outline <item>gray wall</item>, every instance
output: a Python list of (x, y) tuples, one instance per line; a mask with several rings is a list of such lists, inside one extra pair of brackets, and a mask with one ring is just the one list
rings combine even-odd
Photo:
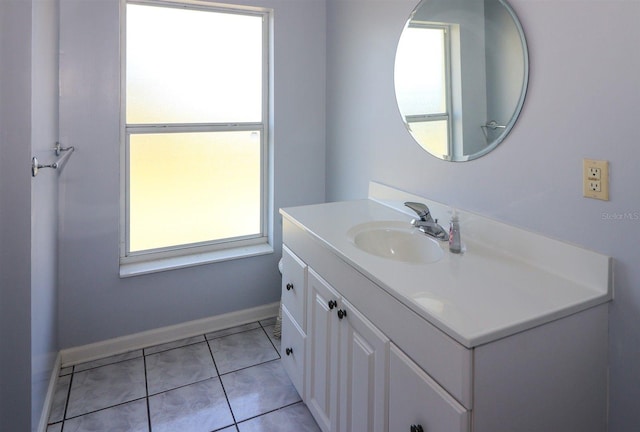
[[(510, 121), (520, 98), (523, 73), (525, 67), (522, 55), (523, 51), (518, 30), (509, 13), (498, 0), (485, 0), (485, 13), (487, 17), (485, 53), (487, 70), (487, 121), (495, 120), (499, 125), (507, 125)], [(500, 129), (492, 130), (487, 128), (486, 132), (490, 142), (501, 135), (504, 130)]]
[[(640, 3), (633, 0), (607, 1), (544, 1), (514, 0), (510, 2), (520, 18), (529, 43), (532, 79), (522, 115), (508, 138), (492, 154), (468, 163), (447, 163), (431, 157), (412, 141), (404, 128), (395, 104), (392, 75), (395, 47), (406, 18), (417, 2), (408, 0), (328, 0), (327, 139), (327, 199), (338, 200), (366, 197), (368, 180), (374, 180), (556, 238), (587, 247), (615, 257), (615, 300), (611, 305), (610, 334), (611, 387), (610, 431), (617, 432), (635, 430), (640, 422), (640, 318), (640, 172), (638, 168), (640, 101), (640, 25)], [(581, 183), (582, 161), (582, 157), (610, 160), (612, 200), (605, 202), (582, 198)], [(617, 214), (631, 214), (631, 219), (615, 220)]]
[(45, 161), (53, 160), (52, 148), (57, 137), (57, 2), (53, 0), (44, 1), (6, 0), (0, 2), (0, 146), (0, 430), (28, 431), (37, 428), (57, 351), (56, 298), (57, 294), (56, 255), (57, 211), (56, 202), (56, 174), (50, 171), (44, 172), (36, 179), (31, 179), (30, 164), (32, 153)]
[(31, 430), (31, 420), (30, 309), (30, 243), (31, 239), (30, 220), (31, 181), (29, 172), (31, 128), (30, 116), (31, 98), (30, 76), (31, 64), (31, 5), (25, 1), (0, 1), (0, 98), (0, 350), (0, 430)]
[(274, 35), (275, 75), (274, 92), (275, 118), (273, 155), (275, 200), (272, 216), (274, 220), (275, 254), (121, 279), (118, 274), (120, 144), (119, 140), (120, 78), (118, 9), (120, 0), (61, 0), (61, 61), (60, 133), (62, 141), (77, 148), (61, 177), (60, 202), (60, 344), (65, 348), (274, 302), (280, 297), (280, 282), (277, 264), (280, 256), (281, 220), (277, 212), (280, 207), (324, 201), (325, 53), (325, 2), (316, 0), (265, 0), (251, 3), (274, 8), (275, 31)]
[[(32, 181), (31, 224), (31, 351), (32, 381), (32, 428), (35, 429), (39, 422), (49, 381), (58, 350), (57, 299), (57, 288), (58, 172), (51, 170), (44, 170)], [(52, 149), (58, 137), (58, 0), (37, 0), (32, 2), (32, 92), (31, 107), (32, 153), (43, 162), (49, 163), (55, 159)]]

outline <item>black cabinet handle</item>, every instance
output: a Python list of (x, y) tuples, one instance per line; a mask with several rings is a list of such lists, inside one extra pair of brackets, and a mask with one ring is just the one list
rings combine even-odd
[(343, 319), (347, 315), (347, 311), (345, 310), (338, 310), (337, 314), (339, 319)]
[(294, 285), (291, 283), (287, 283), (286, 288), (288, 291), (294, 288)]
[(424, 432), (423, 427), (420, 425), (411, 425), (410, 430), (410, 432)]
[(286, 348), (286, 350), (285, 351), (287, 356), (291, 355), (293, 353), (293, 349), (291, 348)]
[(329, 309), (333, 310), (336, 306), (337, 308), (337, 301), (335, 300), (329, 300), (328, 305)]

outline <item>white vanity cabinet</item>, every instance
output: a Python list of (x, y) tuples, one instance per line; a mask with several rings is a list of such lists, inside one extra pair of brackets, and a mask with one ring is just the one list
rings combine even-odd
[(323, 431), (363, 432), (386, 431), (386, 421), (387, 403), (386, 390), (389, 340), (323, 279), (309, 268), (307, 289), (309, 298), (307, 314), (309, 334), (307, 350), (307, 393), (305, 401)]
[(346, 314), (339, 324), (340, 331), (339, 370), (339, 431), (346, 432), (356, 432), (387, 431), (387, 390), (389, 339), (376, 328), (347, 301), (343, 298), (341, 308), (337, 311)]
[[(285, 264), (283, 274), (283, 321), (282, 351), (293, 346), (293, 354), (282, 356), (286, 369), (323, 432), (373, 432), (410, 431), (413, 425), (429, 426), (428, 432), (465, 432), (469, 430), (469, 412), (412, 361), (343, 296), (311, 268), (306, 266), (286, 248), (285, 252), (291, 263), (297, 263), (294, 269), (306, 268), (307, 336), (299, 339), (306, 343), (305, 364), (302, 368), (295, 362), (297, 349), (291, 341), (291, 336), (302, 332), (289, 313), (284, 299), (292, 289), (286, 290), (286, 280), (291, 280)], [(298, 384), (301, 372), (305, 375), (304, 393)]]
[(306, 288), (307, 266), (287, 248), (283, 246), (282, 275), (282, 296), (281, 352), (283, 366), (300, 395), (305, 395), (305, 386), (306, 324)]
[[(444, 257), (440, 263), (422, 267), (370, 259), (354, 250), (344, 238), (349, 229), (369, 217), (392, 220), (393, 213), (372, 202), (345, 202), (283, 210), (283, 363), (292, 380), (323, 432), (601, 432), (607, 429), (607, 330), (609, 291), (593, 291), (577, 275), (590, 271), (606, 287), (610, 260), (580, 250), (573, 256), (570, 248), (552, 242), (550, 250), (570, 255), (564, 262), (576, 272), (565, 278), (488, 251), (468, 251), (464, 256)], [(460, 312), (461, 331), (443, 326), (440, 316), (449, 309)], [(481, 332), (494, 309), (506, 324), (486, 336)], [(530, 311), (529, 304), (537, 310), (525, 325), (521, 315)], [(453, 291), (464, 293), (466, 297), (446, 296)]]
[(311, 270), (309, 276), (307, 288), (308, 306), (307, 312), (309, 335), (307, 346), (306, 388), (308, 393), (303, 397), (307, 405), (323, 432), (338, 430), (338, 390), (337, 385), (339, 364), (337, 355), (339, 348), (338, 332), (337, 307), (340, 296), (332, 287), (321, 279)]

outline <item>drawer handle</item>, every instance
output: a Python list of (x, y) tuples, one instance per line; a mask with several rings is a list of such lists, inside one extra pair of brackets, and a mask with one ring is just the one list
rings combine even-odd
[(420, 425), (411, 425), (410, 430), (410, 432), (424, 432), (423, 427)]
[(295, 286), (291, 283), (287, 283), (286, 288), (288, 291), (293, 289), (294, 287)]
[(329, 300), (328, 305), (329, 309), (331, 309), (331, 310), (335, 308), (336, 306), (337, 308), (337, 301), (333, 300)]
[(288, 347), (285, 351), (287, 356), (291, 355), (293, 353), (293, 349)]
[(343, 320), (342, 319), (347, 316), (347, 311), (345, 310), (338, 310), (337, 314), (339, 319)]

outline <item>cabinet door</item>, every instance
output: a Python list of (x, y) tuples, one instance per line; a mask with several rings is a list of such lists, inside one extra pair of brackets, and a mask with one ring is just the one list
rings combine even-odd
[(336, 316), (339, 296), (335, 290), (311, 269), (308, 269), (308, 279), (307, 292), (308, 296), (307, 323), (307, 343), (306, 388), (307, 394), (306, 403), (323, 432), (337, 431), (337, 424), (338, 395), (336, 385), (331, 383), (337, 383), (339, 321)]
[(305, 342), (306, 336), (293, 319), (285, 306), (282, 306), (282, 313), (281, 353), (283, 366), (299, 394), (304, 397), (304, 377), (305, 355)]
[(468, 432), (470, 427), (469, 414), (464, 407), (460, 404), (399, 349), (391, 343), (390, 355), (389, 408), (389, 430), (395, 432), (412, 432), (412, 425), (421, 426), (424, 432)]
[(306, 283), (306, 264), (302, 261), (285, 246), (283, 244), (282, 257), (283, 270), (282, 277), (282, 303), (287, 309), (300, 328), (306, 332), (305, 314), (306, 306), (306, 291), (305, 287)]
[(389, 339), (376, 328), (347, 301), (343, 299), (340, 311), (340, 361), (339, 384), (340, 391), (339, 400), (340, 407), (339, 418), (340, 432), (387, 432), (387, 394), (389, 347)]

